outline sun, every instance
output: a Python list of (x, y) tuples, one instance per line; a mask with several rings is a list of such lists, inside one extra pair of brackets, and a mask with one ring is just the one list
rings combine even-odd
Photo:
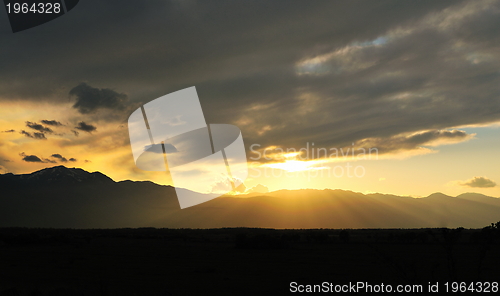
[(318, 161), (309, 161), (291, 160), (287, 159), (286, 161), (279, 163), (263, 164), (265, 165), (262, 166), (271, 168), (284, 170), (290, 172), (304, 171), (311, 170), (316, 170), (327, 169), (327, 167), (317, 167)]

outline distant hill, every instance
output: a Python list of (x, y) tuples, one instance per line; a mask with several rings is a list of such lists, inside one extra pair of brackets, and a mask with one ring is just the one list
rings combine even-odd
[(23, 175), (0, 174), (0, 227), (12, 226), (33, 227), (78, 228), (166, 227), (185, 228), (252, 227), (285, 228), (405, 228), (450, 227), (478, 228), (500, 220), (500, 199), (474, 193), (467, 193), (454, 197), (436, 193), (424, 198), (415, 198), (381, 194), (364, 194), (341, 190), (282, 190), (259, 195), (255, 194), (241, 197), (224, 196), (181, 211), (173, 187), (159, 185), (151, 182), (115, 181), (99, 172), (90, 173), (81, 169), (58, 166)]

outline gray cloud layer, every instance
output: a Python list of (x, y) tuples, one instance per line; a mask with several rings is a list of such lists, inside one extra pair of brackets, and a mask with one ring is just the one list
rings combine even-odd
[[(500, 25), (500, 1), (351, 1), (347, 2), (273, 1), (220, 1), (216, 3), (201, 1), (84, 1), (65, 17), (19, 34), (2, 31), (0, 79), (0, 95), (5, 99), (42, 99), (66, 104), (70, 92), (76, 99), (75, 107), (84, 115), (100, 109), (122, 110), (126, 117), (129, 104), (148, 101), (170, 92), (193, 85), (197, 87), (207, 121), (213, 123), (236, 123), (242, 128), (246, 144), (279, 145), (287, 147), (300, 147), (313, 140), (318, 146), (342, 147), (365, 138), (390, 138), (400, 134), (427, 130), (436, 131), (461, 125), (496, 121), (500, 119), (500, 66), (498, 29)], [(435, 132), (400, 142), (403, 148), (434, 136)]]

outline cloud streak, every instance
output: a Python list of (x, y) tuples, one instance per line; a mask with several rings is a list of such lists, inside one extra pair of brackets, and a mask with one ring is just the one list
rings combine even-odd
[(384, 138), (369, 138), (358, 141), (353, 146), (367, 149), (376, 148), (379, 154), (395, 153), (403, 151), (407, 151), (418, 150), (425, 147), (434, 147), (442, 145), (453, 144), (467, 141), (474, 138), (475, 134), (469, 134), (464, 131), (458, 130), (431, 130), (429, 131), (425, 131), (409, 134), (402, 134)]
[(65, 163), (69, 161), (70, 162), (77, 162), (77, 159), (73, 158), (70, 158), (68, 159), (60, 154), (53, 154), (52, 153), (51, 158), (58, 160), (57, 161)]
[(55, 120), (41, 120), (42, 123), (46, 125), (55, 126), (61, 126), (64, 125), (60, 122)]
[(68, 160), (60, 154), (52, 154), (51, 157), (54, 158), (55, 158), (62, 162), (67, 162)]
[[(86, 123), (82, 121), (78, 123), (78, 124), (75, 128), (82, 131), (90, 133), (91, 133), (97, 130), (96, 126), (90, 124), (86, 124)], [(78, 137), (78, 133), (74, 133), (76, 137), (77, 135)]]
[(26, 162), (37, 163), (44, 163), (44, 161), (42, 159), (35, 155), (26, 155), (24, 152), (19, 155), (22, 156), (22, 160)]
[(35, 122), (26, 121), (26, 126), (39, 132), (44, 133), (53, 133), (53, 130), (49, 128)]
[(29, 138), (37, 139), (41, 140), (45, 140), (48, 138), (46, 138), (44, 133), (35, 132), (33, 133), (27, 132), (24, 130), (23, 129), (20, 133)]
[(471, 179), (463, 182), (459, 182), (459, 185), (468, 187), (477, 188), (491, 188), (496, 186), (498, 184), (492, 180), (485, 177), (474, 177)]

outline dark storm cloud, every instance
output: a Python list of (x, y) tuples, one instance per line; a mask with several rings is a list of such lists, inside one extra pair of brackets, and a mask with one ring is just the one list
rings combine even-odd
[(21, 130), (23, 131), (19, 132), (27, 137), (36, 139), (45, 140), (46, 140), (45, 134), (36, 132), (32, 133)]
[(110, 89), (101, 89), (95, 88), (90, 86), (85, 83), (82, 83), (70, 90), (69, 94), (76, 97), (76, 102), (73, 106), (73, 108), (76, 108), (80, 113), (85, 114), (91, 113), (101, 108), (114, 109), (120, 110), (124, 109), (127, 98), (126, 94), (121, 94), (114, 91)]
[(53, 133), (53, 130), (40, 124), (33, 122), (27, 121), (26, 124), (26, 126), (30, 128), (38, 131), (42, 133)]
[[(96, 126), (90, 124), (86, 124), (86, 123), (82, 121), (83, 122), (79, 122), (78, 125), (74, 128), (90, 133), (96, 130), (97, 129)], [(77, 135), (77, 133), (74, 134)]]
[(74, 158), (70, 158), (69, 161), (71, 162), (75, 162), (78, 160)]
[(42, 123), (46, 125), (55, 126), (62, 126), (63, 124), (58, 121), (54, 120), (41, 120)]
[[(412, 149), (422, 137), (398, 140), (399, 135), (431, 130), (436, 131), (463, 125), (500, 121), (500, 106), (498, 102), (500, 90), (499, 25), (499, 1), (352, 1), (346, 2), (312, 1), (221, 1), (216, 3), (203, 1), (125, 1), (121, 0), (80, 4), (70, 17), (40, 26), (35, 33), (3, 35), (6, 45), (0, 48), (3, 63), (0, 72), (0, 96), (15, 99), (44, 99), (67, 104), (66, 98), (70, 89), (76, 100), (75, 107), (81, 113), (89, 114), (100, 109), (121, 111), (124, 117), (131, 113), (122, 93), (127, 93), (132, 103), (149, 101), (170, 92), (195, 85), (208, 123), (235, 123), (241, 128), (246, 144), (279, 145), (287, 147), (300, 147), (309, 141), (325, 147), (340, 147), (365, 139), (391, 139), (391, 149)], [(47, 65), (58, 65), (47, 74)], [(439, 134), (440, 139), (450, 139), (444, 134)]]
[(73, 134), (77, 137), (79, 136), (79, 132), (78, 131), (72, 130)]
[(8, 130), (2, 131), (2, 133), (12, 133), (16, 131), (13, 129)]

